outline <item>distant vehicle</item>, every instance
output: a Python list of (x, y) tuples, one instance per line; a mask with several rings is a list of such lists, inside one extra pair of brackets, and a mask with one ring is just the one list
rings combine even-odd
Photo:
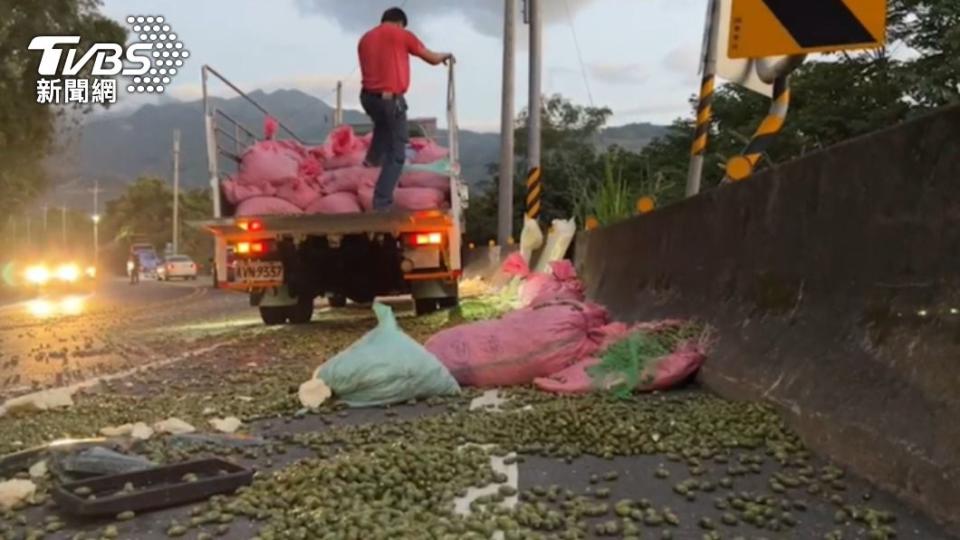
[(96, 268), (91, 265), (86, 265), (77, 260), (49, 256), (42, 260), (30, 262), (24, 266), (20, 282), (36, 296), (79, 294), (85, 294), (92, 291), (96, 277)]
[(173, 279), (194, 280), (197, 278), (198, 268), (196, 264), (190, 257), (183, 255), (171, 255), (164, 260), (157, 268), (157, 279), (163, 281), (169, 281)]
[(157, 278), (157, 269), (160, 265), (160, 259), (155, 252), (143, 250), (137, 253), (136, 255), (140, 260), (140, 274), (142, 277)]

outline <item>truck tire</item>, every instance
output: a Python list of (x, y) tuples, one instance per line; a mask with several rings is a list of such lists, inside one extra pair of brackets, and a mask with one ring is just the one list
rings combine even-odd
[(414, 300), (415, 316), (422, 316), (431, 314), (441, 310), (456, 308), (459, 304), (458, 297), (446, 297), (444, 298), (427, 298)]
[(347, 302), (346, 296), (338, 294), (335, 294), (328, 297), (328, 303), (330, 307), (335, 308), (342, 308), (346, 306)]
[(304, 297), (299, 299), (297, 304), (287, 308), (287, 315), (291, 324), (301, 325), (310, 323), (311, 322), (314, 310), (314, 297)]
[(259, 308), (262, 320), (266, 325), (271, 326), (285, 324), (287, 320), (289, 308), (285, 306), (260, 306)]
[(353, 302), (357, 304), (371, 304), (375, 299), (375, 295), (369, 294), (361, 294), (357, 295), (352, 295), (348, 298)]

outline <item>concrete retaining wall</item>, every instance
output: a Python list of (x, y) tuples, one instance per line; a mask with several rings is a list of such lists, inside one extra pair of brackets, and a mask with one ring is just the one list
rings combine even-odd
[(580, 235), (576, 259), (590, 296), (626, 320), (692, 315), (719, 329), (718, 345), (700, 376), (703, 384), (733, 399), (767, 400), (779, 406), (810, 445), (960, 531), (960, 108), (955, 107), (826, 150), (767, 171), (742, 184), (728, 186), (618, 225)]

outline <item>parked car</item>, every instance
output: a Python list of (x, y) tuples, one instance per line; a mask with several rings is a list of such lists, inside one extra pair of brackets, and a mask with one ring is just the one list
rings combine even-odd
[(183, 255), (173, 255), (166, 258), (162, 263), (157, 266), (157, 276), (159, 280), (170, 280), (174, 279), (195, 280), (198, 274), (198, 268), (196, 264), (190, 257)]

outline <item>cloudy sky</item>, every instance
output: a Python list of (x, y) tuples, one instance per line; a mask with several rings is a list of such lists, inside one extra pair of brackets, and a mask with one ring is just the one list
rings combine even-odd
[[(364, 31), (377, 23), (384, 8), (403, 3), (412, 30), (433, 50), (453, 52), (457, 57), (458, 109), (462, 126), (483, 131), (499, 130), (503, 2), (499, 0), (210, 0), (188, 2), (181, 0), (105, 0), (104, 12), (118, 20), (130, 15), (163, 15), (192, 55), (166, 93), (177, 99), (197, 99), (200, 95), (200, 66), (207, 62), (245, 89), (297, 88), (332, 103), (336, 80), (345, 80), (345, 106), (358, 107), (359, 78), (355, 44)], [(642, 121), (665, 123), (687, 112), (687, 98), (696, 91), (697, 66), (706, 0), (542, 0), (545, 13), (543, 93), (560, 93), (578, 103), (609, 106), (614, 112), (613, 125)], [(413, 116), (443, 116), (446, 77), (444, 70), (413, 60), (413, 82), (408, 99)], [(519, 24), (516, 86), (518, 110), (526, 104), (527, 80), (526, 27)], [(580, 46), (584, 68), (578, 58), (575, 35)]]

